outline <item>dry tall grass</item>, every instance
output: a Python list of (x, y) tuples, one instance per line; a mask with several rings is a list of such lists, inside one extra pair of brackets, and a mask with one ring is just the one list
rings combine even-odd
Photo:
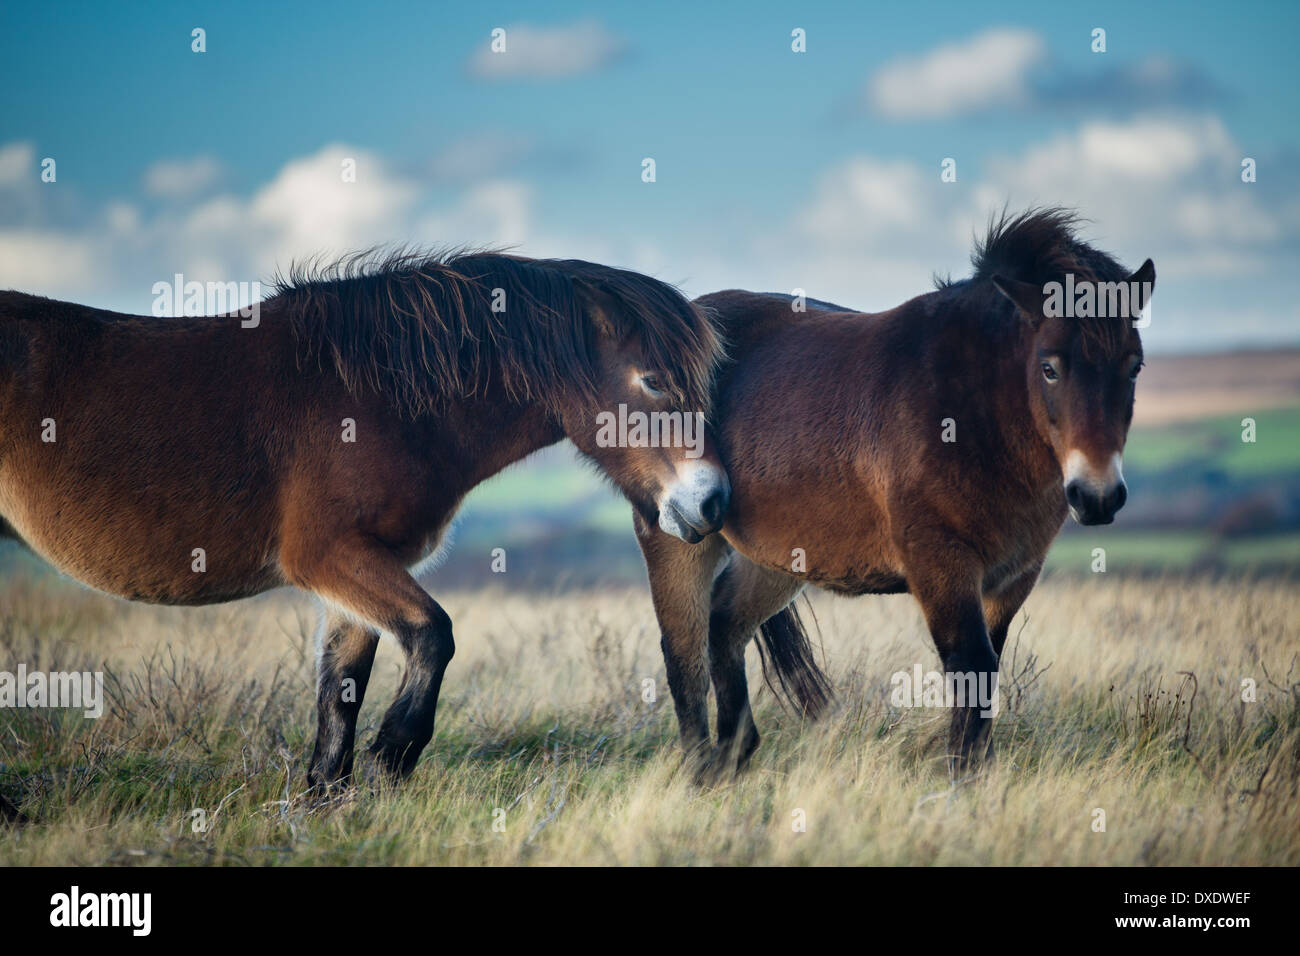
[[(641, 591), (534, 597), (501, 591), (439, 595), (456, 622), (458, 651), (445, 683), (436, 738), (408, 784), (394, 793), (362, 789), (326, 808), (299, 799), (313, 728), (313, 608), (307, 599), (283, 593), (232, 606), (186, 610), (131, 606), (48, 577), (18, 575), (0, 584), (0, 669), (107, 670), (110, 710), (98, 721), (54, 711), (0, 710), (0, 792), (19, 800), (31, 824), (0, 829), (0, 864), (212, 863), (592, 864), (1300, 864), (1300, 673), (1295, 586), (1284, 582), (1122, 579), (1048, 580), (1031, 597), (1004, 662), (1003, 711), (996, 723), (997, 761), (981, 774), (951, 786), (941, 755), (946, 713), (889, 706), (890, 674), (938, 661), (909, 598), (815, 599), (826, 658), (841, 698), (830, 719), (809, 727), (779, 709), (766, 691), (757, 694), (762, 745), (750, 771), (734, 783), (701, 790), (683, 769), (648, 597)], [(396, 684), (400, 654), (385, 641), (362, 718), (362, 743), (368, 743)], [(1240, 700), (1245, 677), (1259, 684), (1255, 703)], [(657, 702), (642, 700), (646, 679), (654, 680)]]

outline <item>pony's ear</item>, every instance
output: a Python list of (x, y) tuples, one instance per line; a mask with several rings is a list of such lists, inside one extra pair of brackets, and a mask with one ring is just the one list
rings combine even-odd
[(585, 279), (575, 278), (572, 284), (582, 306), (591, 320), (592, 326), (602, 337), (617, 338), (617, 333), (612, 316), (617, 305), (613, 297), (598, 285)]
[(1045, 317), (1044, 306), (1044, 295), (1040, 287), (1030, 283), (994, 275), (991, 281), (999, 292), (1017, 306), (1020, 311), (1028, 318), (1034, 328), (1038, 327)]
[(1149, 258), (1127, 280), (1130, 289), (1138, 289), (1138, 296), (1132, 305), (1132, 311), (1135, 316), (1139, 313), (1148, 305), (1153, 292), (1156, 275), (1153, 261)]

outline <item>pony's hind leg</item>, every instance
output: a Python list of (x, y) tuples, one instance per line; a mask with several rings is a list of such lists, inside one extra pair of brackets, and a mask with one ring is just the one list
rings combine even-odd
[(709, 680), (707, 653), (709, 602), (713, 578), (727, 546), (719, 535), (713, 535), (692, 546), (646, 524), (640, 516), (635, 515), (636, 533), (647, 567), (653, 602), (661, 632), (661, 646), (664, 656), (669, 686), (674, 701), (683, 749), (694, 759), (705, 760), (710, 749), (707, 703)]
[(404, 623), (393, 631), (406, 654), (406, 665), (396, 698), (385, 714), (375, 741), (370, 748), (381, 770), (391, 779), (400, 779), (410, 774), (424, 748), (432, 738), (437, 705), (442, 679), (455, 650), (450, 617), (431, 597), (425, 616), (417, 623)]
[(714, 586), (708, 640), (711, 675), (718, 707), (717, 729), (720, 770), (732, 768), (739, 773), (759, 745), (760, 737), (752, 716), (745, 666), (745, 649), (759, 626), (785, 609), (804, 587), (803, 582), (787, 574), (763, 568), (735, 553)]
[(431, 738), (442, 676), (454, 652), (451, 622), (444, 610), (414, 579), (391, 552), (373, 539), (353, 538), (319, 549), (303, 549), (281, 555), (281, 562), (292, 581), (375, 628), (393, 633), (406, 655), (406, 664), (397, 697), (386, 713), (372, 751), (382, 773), (395, 779), (408, 775)]
[(308, 772), (308, 783), (315, 790), (326, 790), (336, 784), (346, 783), (352, 774), (356, 725), (371, 671), (379, 637), (378, 630), (328, 606), (322, 615), (318, 652), (317, 736)]

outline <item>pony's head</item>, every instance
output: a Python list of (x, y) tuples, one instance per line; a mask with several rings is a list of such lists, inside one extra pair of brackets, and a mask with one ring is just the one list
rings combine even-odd
[(1120, 462), (1133, 414), (1136, 381), (1144, 359), (1138, 328), (1155, 283), (1155, 268), (1150, 258), (1131, 275), (1109, 256), (1077, 240), (1073, 233), (1074, 217), (1061, 210), (1039, 210), (996, 223), (977, 253), (976, 266), (1017, 309), (1031, 339), (1025, 368), (1031, 412), (1038, 433), (1051, 448), (1061, 469), (1065, 495), (1072, 516), (1083, 525), (1109, 524), (1128, 497)]
[(491, 396), (506, 411), (536, 410), (553, 442), (565, 435), (614, 482), (647, 522), (692, 543), (721, 527), (731, 489), (705, 421), (722, 343), (708, 319), (672, 286), (640, 274), (578, 260), (533, 259), (496, 252), (455, 252), (439, 255), (399, 250), (385, 255), (367, 251), (321, 267), (308, 262), (277, 282), (276, 291), (310, 357), (329, 359), (348, 388), (368, 387), (390, 398), (397, 412), (412, 419), (442, 414), (453, 404)]
[(576, 284), (592, 330), (591, 377), (583, 388), (569, 389), (560, 417), (565, 433), (580, 451), (594, 461), (625, 495), (647, 523), (692, 544), (721, 527), (730, 502), (730, 486), (708, 423), (714, 369), (722, 349), (717, 333), (703, 313), (668, 285), (641, 275), (583, 263), (565, 262), (578, 276)]

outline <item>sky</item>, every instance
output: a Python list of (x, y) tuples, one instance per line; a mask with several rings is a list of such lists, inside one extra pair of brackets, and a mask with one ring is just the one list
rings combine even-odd
[[(1300, 3), (1006, 3), (993, 7), (968, 3), (484, 3), (79, 3), (4, 5), (0, 24), (0, 286), (148, 315), (157, 281), (263, 282), (293, 260), (382, 244), (507, 246), (524, 255), (586, 258), (647, 272), (697, 295), (729, 287), (808, 294), (865, 310), (884, 309), (931, 288), (934, 275), (968, 275), (972, 239), (1002, 205), (1069, 204), (1088, 220), (1082, 234), (1132, 268), (1153, 257), (1158, 275), (1146, 347), (1161, 353), (1300, 343), (1300, 309), (1294, 289), (1300, 238), (1300, 84), (1296, 83)], [(496, 29), (505, 30), (504, 52), (490, 49)], [(1242, 181), (1244, 160), (1254, 160), (1255, 182)], [(644, 160), (654, 159), (654, 182), (643, 180)], [(1105, 30), (1105, 52), (1094, 51), (1096, 30)], [(194, 51), (194, 29), (203, 29), (204, 52)]]

